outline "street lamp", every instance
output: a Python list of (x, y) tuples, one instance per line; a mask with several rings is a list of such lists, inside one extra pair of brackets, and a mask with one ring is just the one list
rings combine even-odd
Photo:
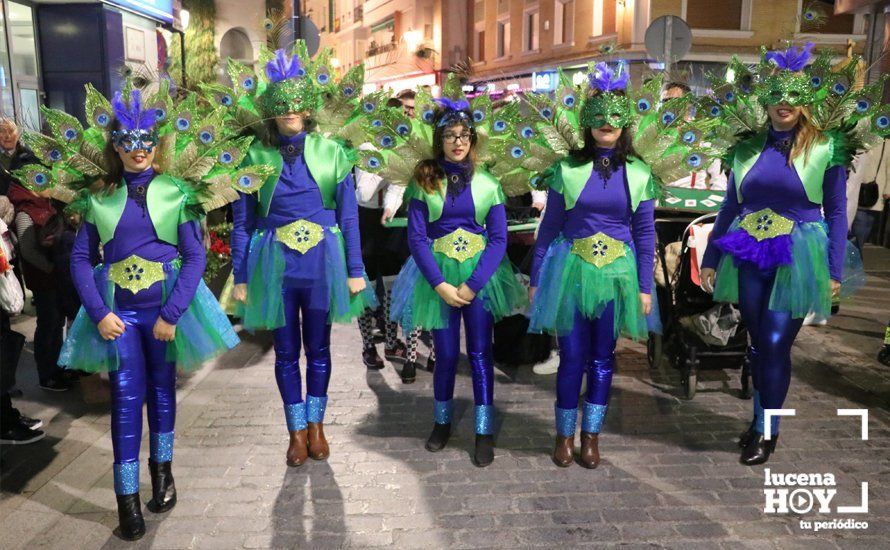
[(181, 9), (179, 13), (180, 25), (181, 29), (173, 29), (180, 34), (180, 53), (182, 89), (187, 89), (186, 57), (185, 37), (185, 33), (190, 21), (190, 12), (185, 9)]

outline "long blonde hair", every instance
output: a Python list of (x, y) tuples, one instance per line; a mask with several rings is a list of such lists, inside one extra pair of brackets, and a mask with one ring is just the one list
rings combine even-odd
[(822, 142), (825, 138), (823, 134), (815, 125), (812, 120), (812, 114), (809, 107), (803, 106), (801, 109), (800, 118), (797, 125), (797, 131), (794, 142), (790, 152), (788, 162), (790, 166), (799, 155), (804, 154), (804, 161), (806, 162), (813, 146), (818, 142)]

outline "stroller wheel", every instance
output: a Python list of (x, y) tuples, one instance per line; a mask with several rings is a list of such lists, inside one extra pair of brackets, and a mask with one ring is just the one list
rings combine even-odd
[(740, 375), (740, 382), (741, 386), (740, 393), (740, 398), (745, 400), (752, 398), (752, 391), (750, 383), (750, 367), (748, 361), (745, 360), (742, 367)]
[(661, 363), (663, 359), (663, 337), (659, 334), (650, 333), (650, 336), (647, 342), (647, 360), (650, 368), (657, 369), (661, 367)]
[(683, 355), (680, 362), (681, 374), (681, 384), (683, 388), (686, 400), (690, 400), (694, 398), (696, 392), (697, 378), (697, 369), (698, 365), (697, 350), (695, 347), (691, 347)]
[(688, 401), (694, 398), (696, 392), (697, 378), (697, 374), (693, 371), (689, 371), (685, 378), (683, 378), (681, 382), (683, 386), (685, 393), (685, 397)]

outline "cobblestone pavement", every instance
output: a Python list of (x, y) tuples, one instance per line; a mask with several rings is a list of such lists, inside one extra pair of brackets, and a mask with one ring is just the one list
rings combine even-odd
[[(402, 385), (394, 368), (368, 373), (360, 363), (356, 327), (336, 327), (333, 338), (334, 368), (326, 428), (333, 452), (329, 460), (288, 469), (283, 462), (287, 436), (273, 374), (273, 355), (268, 338), (251, 338), (220, 361), (181, 382), (174, 469), (180, 501), (174, 510), (158, 517), (146, 511), (148, 533), (139, 543), (124, 543), (112, 534), (116, 524), (107, 405), (85, 405), (78, 392), (52, 396), (22, 382), (26, 397), (16, 402), (24, 412), (47, 420), (47, 439), (29, 447), (4, 448), (0, 524), (0, 548), (329, 548), (378, 546), (440, 548), (607, 546), (693, 548), (885, 548), (890, 534), (890, 427), (890, 370), (874, 361), (890, 303), (890, 251), (870, 249), (879, 261), (870, 272), (869, 286), (826, 327), (805, 327), (794, 350), (794, 377), (787, 407), (796, 408), (798, 417), (785, 420), (777, 453), (767, 465), (772, 472), (833, 473), (837, 483), (834, 505), (858, 505), (860, 482), (869, 482), (868, 514), (764, 514), (764, 468), (739, 466), (735, 439), (750, 415), (750, 401), (739, 399), (737, 370), (713, 370), (700, 374), (698, 394), (689, 402), (680, 397), (678, 373), (669, 366), (651, 371), (641, 345), (622, 344), (611, 404), (601, 442), (604, 463), (596, 470), (555, 468), (550, 461), (554, 376), (534, 376), (529, 368), (498, 370), (495, 394), (498, 411), (496, 462), (480, 470), (469, 462), (473, 444), (472, 388), (467, 365), (461, 367), (456, 392), (456, 432), (447, 450), (433, 455), (422, 448), (432, 422), (431, 374), (419, 372), (417, 384)], [(812, 531), (800, 527), (800, 520), (830, 520), (835, 518), (868, 521), (868, 529)], [(836, 416), (836, 408), (869, 408), (869, 440), (861, 442), (858, 419)], [(147, 468), (142, 469), (142, 495), (145, 500), (150, 490)], [(143, 441), (143, 466), (148, 445)]]

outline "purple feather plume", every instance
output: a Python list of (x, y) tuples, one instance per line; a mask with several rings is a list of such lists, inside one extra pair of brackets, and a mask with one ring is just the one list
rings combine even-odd
[(623, 65), (620, 65), (617, 72), (611, 68), (604, 62), (598, 62), (595, 66), (593, 72), (588, 75), (589, 84), (592, 89), (597, 89), (603, 92), (610, 92), (616, 90), (625, 90), (629, 81), (629, 73), (625, 70)]
[(775, 50), (767, 52), (765, 56), (765, 61), (774, 63), (778, 68), (795, 72), (803, 70), (812, 57), (813, 42), (808, 42), (802, 47), (791, 46), (785, 50)]
[(280, 82), (287, 79), (298, 77), (302, 66), (298, 55), (295, 55), (291, 58), (288, 57), (284, 49), (278, 49), (275, 53), (275, 58), (268, 62), (265, 68), (267, 76), (271, 82)]
[(724, 235), (713, 243), (721, 250), (731, 255), (737, 260), (753, 263), (760, 269), (765, 270), (792, 263), (792, 240), (790, 235), (783, 235), (758, 241), (743, 229), (737, 229)]
[(138, 129), (147, 130), (153, 127), (156, 121), (156, 117), (153, 111), (143, 109), (141, 90), (135, 89), (130, 92), (130, 100), (129, 105), (125, 104), (121, 91), (115, 92), (111, 104), (114, 115), (124, 129), (131, 130), (136, 130)]
[(438, 105), (448, 111), (462, 111), (469, 110), (470, 106), (469, 102), (465, 100), (452, 100), (446, 97), (442, 97), (434, 99)]

